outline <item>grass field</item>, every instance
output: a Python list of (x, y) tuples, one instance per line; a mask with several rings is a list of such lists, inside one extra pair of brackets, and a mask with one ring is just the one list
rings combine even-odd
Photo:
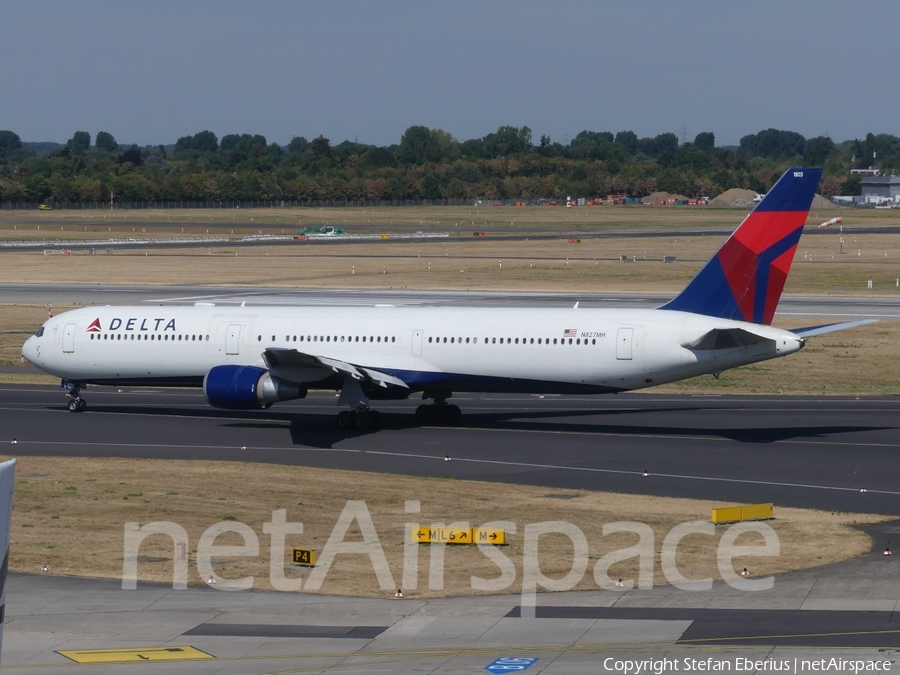
[[(452, 207), (424, 206), (420, 207), (363, 207), (289, 208), (234, 210), (226, 209), (106, 210), (0, 211), (0, 238), (31, 238), (37, 236), (60, 236), (64, 238), (77, 233), (97, 236), (172, 233), (173, 226), (185, 227), (185, 234), (201, 235), (208, 226), (211, 234), (234, 229), (236, 234), (280, 234), (283, 227), (287, 234), (304, 227), (327, 225), (386, 231), (397, 227), (447, 231), (456, 236), (472, 237), (472, 232), (494, 229), (501, 231), (556, 229), (660, 229), (736, 227), (746, 214), (748, 209), (703, 207), (614, 206), (582, 207)], [(843, 217), (845, 228), (889, 226), (899, 220), (895, 211), (835, 207), (810, 211), (809, 224), (816, 225), (839, 215)]]
[[(637, 521), (653, 527), (657, 555), (665, 535), (678, 523), (709, 520), (714, 502), (542, 488), (448, 479), (431, 479), (297, 467), (218, 462), (24, 457), (19, 459), (12, 531), (10, 570), (36, 572), (45, 564), (51, 573), (117, 578), (122, 575), (124, 522), (174, 521), (187, 529), (190, 583), (203, 583), (194, 564), (196, 545), (204, 530), (219, 521), (236, 521), (250, 525), (260, 540), (260, 556), (226, 559), (213, 566), (217, 574), (230, 580), (253, 575), (255, 588), (269, 588), (269, 546), (261, 528), (275, 509), (287, 509), (287, 521), (304, 523), (303, 535), (290, 536), (286, 545), (322, 549), (348, 499), (365, 501), (397, 585), (402, 577), (405, 523), (414, 520), (422, 524), (465, 522), (474, 527), (495, 520), (512, 520), (517, 526), (503, 552), (516, 566), (518, 577), (507, 593), (521, 590), (524, 525), (559, 520), (577, 525), (588, 538), (590, 555), (588, 571), (579, 588), (596, 588), (591, 572), (601, 555), (635, 544), (635, 534), (601, 535), (604, 522)], [(736, 572), (747, 565), (755, 576), (822, 565), (866, 553), (872, 542), (852, 525), (884, 521), (883, 517), (777, 508), (772, 526), (780, 539), (781, 553), (776, 557), (734, 559)], [(429, 547), (419, 547), (419, 589), (403, 589), (411, 597), (475, 594), (469, 577), (497, 578), (498, 567), (477, 549), (468, 546), (446, 548), (444, 587), (429, 590)], [(367, 555), (343, 555), (330, 570), (320, 592), (383, 597)], [(715, 536), (688, 535), (678, 550), (679, 570), (690, 579), (720, 578), (714, 550), (725, 527), (719, 527)], [(173, 540), (158, 534), (146, 540), (140, 551), (138, 570), (140, 579), (172, 583)], [(571, 566), (573, 548), (561, 534), (541, 537), (541, 572), (556, 579), (564, 576)], [(611, 578), (637, 579), (637, 558), (610, 567)], [(421, 513), (413, 516), (403, 510), (407, 499), (421, 500)], [(216, 545), (242, 545), (239, 535), (221, 535)], [(743, 535), (738, 545), (760, 545), (759, 535)], [(665, 583), (657, 556), (654, 584)], [(347, 535), (349, 541), (360, 541), (358, 526)], [(288, 570), (287, 577), (307, 574)]]

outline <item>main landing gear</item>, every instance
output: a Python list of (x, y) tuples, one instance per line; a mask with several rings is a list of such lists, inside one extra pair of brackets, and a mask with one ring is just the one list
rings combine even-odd
[(461, 411), (459, 407), (453, 404), (448, 404), (447, 399), (451, 397), (453, 393), (447, 392), (441, 392), (439, 393), (427, 391), (423, 393), (423, 398), (434, 398), (434, 404), (423, 404), (417, 407), (415, 415), (418, 422), (423, 425), (458, 426), (461, 420)]
[(337, 423), (338, 427), (345, 430), (356, 429), (362, 431), (371, 431), (381, 428), (381, 414), (376, 410), (371, 410), (368, 404), (368, 399), (365, 395), (358, 380), (346, 375), (337, 405), (349, 405), (351, 409), (340, 412), (337, 416)]
[(339, 428), (347, 430), (352, 429), (363, 431), (375, 430), (381, 428), (381, 415), (379, 411), (370, 409), (366, 404), (357, 409), (349, 411), (343, 411), (338, 414), (337, 421)]
[(68, 410), (71, 412), (79, 413), (85, 411), (87, 407), (87, 403), (80, 395), (81, 386), (77, 383), (74, 383), (67, 393), (67, 397), (69, 397)]

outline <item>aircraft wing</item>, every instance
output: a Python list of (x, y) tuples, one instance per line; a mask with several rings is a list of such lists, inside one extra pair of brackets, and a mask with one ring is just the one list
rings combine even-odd
[[(391, 386), (410, 388), (403, 380), (391, 375), (366, 366), (306, 353), (294, 349), (270, 348), (263, 351), (263, 358), (270, 370), (274, 372), (283, 371), (289, 379), (294, 379), (290, 376), (291, 372), (301, 374), (308, 371), (321, 373), (323, 370), (348, 375), (359, 381), (370, 381), (384, 388)], [(312, 377), (309, 379), (322, 379)]]
[(867, 319), (855, 321), (835, 323), (794, 329), (790, 329), (791, 332), (800, 337), (809, 337), (869, 324), (877, 321), (877, 319)]
[(722, 350), (770, 342), (774, 341), (770, 338), (761, 336), (740, 328), (730, 328), (726, 329), (712, 329), (699, 338), (691, 342), (681, 345), (685, 348), (693, 351), (698, 350)]

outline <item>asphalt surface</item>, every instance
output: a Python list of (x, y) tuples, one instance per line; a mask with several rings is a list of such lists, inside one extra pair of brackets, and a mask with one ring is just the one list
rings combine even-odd
[[(419, 291), (339, 289), (302, 289), (279, 287), (204, 286), (184, 285), (149, 286), (145, 285), (23, 284), (0, 284), (0, 296), (5, 302), (26, 303), (128, 305), (153, 304), (188, 304), (203, 302), (231, 305), (245, 302), (249, 305), (303, 305), (370, 306), (377, 304), (389, 304), (401, 306), (552, 307), (571, 307), (578, 301), (582, 307), (656, 308), (672, 298), (668, 295), (629, 293), (530, 293), (478, 291)], [(900, 318), (900, 292), (897, 297), (817, 296), (782, 296), (776, 316), (850, 320), (865, 318), (886, 319)]]
[(375, 432), (341, 431), (334, 422), (338, 409), (334, 393), (312, 393), (308, 399), (248, 413), (220, 411), (208, 407), (199, 390), (87, 388), (87, 413), (68, 413), (63, 391), (47, 386), (4, 385), (0, 387), (0, 442), (17, 441), (14, 454), (249, 461), (539, 485), (564, 495), (566, 490), (589, 489), (750, 503), (771, 502), (781, 505), (853, 512), (900, 513), (900, 400), (885, 398), (720, 397), (629, 394), (591, 397), (533, 396), (457, 396), (452, 400), (464, 410), (460, 428), (417, 427), (412, 413), (419, 401), (379, 402), (385, 428)]

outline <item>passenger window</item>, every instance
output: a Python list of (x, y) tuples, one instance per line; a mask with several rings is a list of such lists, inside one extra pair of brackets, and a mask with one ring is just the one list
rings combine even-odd
[(492, 338), (492, 343), (496, 344), (496, 338)]

